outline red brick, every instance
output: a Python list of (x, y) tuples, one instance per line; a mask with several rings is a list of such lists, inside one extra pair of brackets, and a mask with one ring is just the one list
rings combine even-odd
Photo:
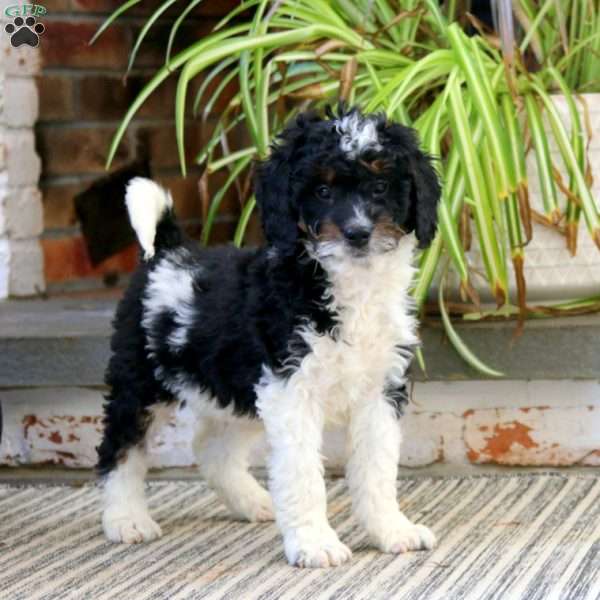
[[(223, 221), (214, 224), (211, 231), (210, 246), (228, 243), (233, 240), (237, 224), (237, 221)], [(183, 225), (186, 233), (196, 240), (200, 239), (202, 228), (201, 224), (197, 224), (189, 225), (184, 222)]]
[[(164, 25), (154, 25), (149, 33), (145, 38), (136, 57), (135, 67), (146, 66), (161, 67), (165, 64), (166, 50), (172, 25), (173, 24), (169, 23)], [(204, 18), (191, 24), (183, 25), (178, 30), (171, 56), (175, 56), (179, 52), (197, 42), (204, 37), (210, 34), (217, 22), (215, 19)], [(132, 30), (133, 40), (137, 39), (138, 34), (141, 27), (137, 27)]]
[[(191, 13), (190, 17), (206, 16), (221, 17), (226, 15), (234, 8), (239, 5), (239, 0), (205, 0)], [(119, 0), (71, 0), (71, 9), (78, 12), (97, 13), (111, 13), (123, 3)], [(124, 14), (128, 16), (150, 16), (165, 0), (145, 0), (127, 11)], [(180, 14), (185, 5), (177, 4), (163, 13), (167, 17)], [(68, 0), (54, 0), (60, 2), (65, 2)]]
[[(195, 175), (190, 175), (185, 178), (175, 175), (163, 175), (159, 173), (154, 176), (162, 185), (171, 191), (174, 201), (176, 215), (180, 219), (201, 219), (203, 215), (203, 209), (201, 197), (199, 191), (199, 178)], [(219, 216), (237, 217), (240, 212), (240, 204), (236, 190), (233, 185), (225, 195), (220, 204)], [(225, 181), (227, 174), (225, 172), (216, 174), (209, 179), (209, 201), (213, 198)]]
[[(227, 219), (214, 224), (211, 230), (209, 241), (209, 245), (213, 246), (232, 242), (237, 228), (238, 220), (231, 220)], [(257, 211), (255, 211), (251, 217), (246, 230), (246, 234), (244, 238), (244, 246), (257, 246), (264, 243), (264, 239), (260, 222)]]
[(73, 89), (73, 81), (69, 76), (63, 75), (54, 75), (42, 74), (37, 80), (40, 102), (40, 113), (39, 117), (40, 121), (72, 120), (74, 116)]
[[(151, 80), (150, 76), (135, 75), (127, 77), (125, 81), (119, 74), (106, 74), (86, 76), (74, 81), (79, 91), (79, 111), (78, 116), (82, 119), (104, 120), (108, 119), (120, 120), (134, 101), (143, 88)], [(173, 119), (177, 79), (174, 74), (160, 85), (146, 100), (135, 115), (139, 118)], [(188, 115), (192, 107), (199, 81), (191, 85), (189, 95), (189, 104)], [(233, 95), (231, 91), (229, 98)]]
[(191, 175), (185, 178), (175, 175), (162, 175), (158, 173), (153, 176), (161, 185), (170, 190), (173, 197), (175, 212), (179, 220), (196, 219), (202, 218), (202, 210), (201, 201), (198, 188), (198, 179), (195, 175)]
[[(40, 126), (38, 130), (38, 150), (42, 159), (43, 171), (43, 176), (91, 173), (104, 173), (104, 167), (110, 143), (115, 132), (112, 128), (83, 127), (79, 128), (66, 128), (54, 126)], [(124, 164), (131, 156), (127, 136), (118, 148), (112, 167), (117, 167)]]
[[(200, 15), (204, 16), (223, 17), (240, 4), (238, 0), (206, 0), (192, 11), (190, 17), (196, 17)], [(153, 13), (165, 0), (147, 0), (133, 7), (130, 14), (135, 15), (148, 15)], [(165, 13), (168, 17), (174, 14), (179, 15), (184, 8), (176, 4)], [(94, 0), (74, 0), (77, 2), (94, 2)], [(104, 0), (106, 3), (111, 0)], [(102, 0), (95, 0), (99, 2)]]
[(44, 43), (40, 45), (44, 66), (49, 67), (99, 68), (108, 68), (114, 70), (120, 70), (125, 67), (130, 47), (129, 31), (119, 25), (114, 25), (104, 32), (91, 47), (89, 43), (100, 24), (101, 20), (80, 22), (81, 21), (51, 20), (46, 23), (46, 31), (44, 35)]
[(74, 197), (89, 185), (89, 183), (62, 185), (42, 185), (42, 193), (44, 213), (44, 230), (47, 231), (54, 229), (62, 229), (70, 227), (76, 224), (77, 220), (74, 204)]
[(119, 7), (122, 3), (120, 0), (70, 0), (71, 8), (76, 11), (99, 13), (104, 12), (110, 14)]
[(237, 226), (237, 222), (233, 221), (231, 222), (219, 222), (214, 224), (211, 232), (210, 245), (216, 245), (230, 242), (233, 240), (235, 232)]
[(250, 137), (250, 134), (245, 123), (241, 123), (228, 132), (228, 139), (229, 145), (231, 149), (239, 149), (248, 147), (252, 145), (252, 141)]
[(43, 5), (46, 9), (50, 15), (56, 12), (67, 11), (70, 7), (69, 0), (44, 0)]
[[(150, 81), (151, 77), (138, 75), (128, 76), (125, 81), (119, 74), (108, 74), (86, 76), (79, 79), (76, 84), (79, 90), (79, 116), (83, 119), (105, 120), (107, 119), (120, 120), (146, 84)], [(177, 78), (174, 76), (168, 79), (153, 92), (136, 113), (136, 117), (168, 119), (173, 118)]]
[(239, 0), (209, 0), (206, 2), (201, 3), (197, 10), (198, 14), (214, 16), (225, 16), (240, 4)]
[[(222, 216), (233, 216), (237, 218), (241, 211), (241, 201), (235, 184), (232, 184), (221, 202), (219, 213)], [(209, 195), (211, 199), (225, 183), (230, 173), (224, 169), (218, 172), (211, 174), (208, 179), (209, 185)], [(240, 180), (240, 185), (243, 188), (247, 171), (246, 170)]]
[[(137, 113), (138, 117), (173, 118), (175, 102), (177, 81), (177, 75), (174, 74), (162, 83), (147, 99)], [(218, 115), (226, 109), (237, 92), (238, 88), (237, 80), (233, 80), (227, 85), (213, 107), (212, 116)], [(199, 88), (203, 80), (202, 76), (197, 76), (190, 84), (188, 89), (186, 115), (191, 118), (195, 99)], [(211, 97), (217, 86), (222, 80), (219, 76), (211, 81), (203, 95), (203, 101), (200, 107), (199, 116), (202, 116), (202, 109)], [(139, 91), (149, 79), (136, 76), (131, 81), (132, 89)]]
[(81, 77), (77, 82), (79, 93), (78, 116), (83, 120), (119, 120), (124, 116), (128, 108), (134, 100), (141, 88), (140, 82), (136, 79), (130, 79), (124, 85), (122, 77), (109, 75), (97, 75)]
[(258, 246), (263, 245), (265, 241), (261, 223), (257, 210), (255, 210), (252, 215), (248, 224), (244, 241), (244, 245), (249, 246)]
[[(153, 169), (168, 168), (179, 168), (179, 161), (174, 124), (168, 124), (139, 126), (135, 134), (138, 146), (148, 152)], [(202, 127), (197, 124), (185, 126), (184, 139), (188, 166), (192, 166), (198, 153), (207, 139), (207, 133), (202, 131)]]
[(123, 251), (105, 260), (98, 266), (92, 267), (83, 238), (79, 235), (71, 237), (42, 239), (41, 244), (44, 255), (46, 283), (60, 283), (88, 277), (97, 277), (117, 273), (129, 273), (135, 269), (138, 259), (138, 249), (137, 244), (133, 244)]
[[(233, 241), (238, 224), (237, 220), (224, 220), (215, 223), (212, 228), (209, 240), (209, 246), (213, 246), (230, 243)], [(244, 246), (256, 246), (261, 245), (264, 241), (261, 225), (256, 210), (248, 224), (244, 241)], [(188, 233), (195, 238), (199, 239), (202, 227), (200, 225), (196, 225), (187, 229)]]
[[(143, 118), (167, 118), (172, 119), (174, 114), (174, 110), (177, 80), (177, 75), (173, 74), (156, 89), (146, 100), (139, 110), (136, 116)], [(129, 79), (131, 79), (131, 83), (133, 90), (140, 91), (151, 78), (136, 77), (128, 78), (128, 85), (130, 85)]]
[[(227, 108), (238, 91), (239, 87), (237, 79), (233, 78), (222, 91), (218, 99), (213, 104), (211, 115), (217, 116)], [(217, 76), (209, 84), (203, 94), (201, 103), (199, 106), (198, 114), (201, 116), (205, 107), (222, 81), (222, 76)], [(190, 111), (193, 106), (200, 83), (198, 78), (190, 87), (189, 97), (190, 99)]]
[[(236, 219), (226, 219), (228, 220), (218, 221), (212, 225), (208, 246), (213, 246), (231, 243), (234, 238), (238, 223)], [(256, 211), (249, 221), (244, 240), (244, 246), (257, 246), (264, 243), (264, 239), (261, 226)], [(184, 223), (184, 227), (187, 233), (192, 237), (199, 240), (202, 232), (202, 225), (196, 223), (188, 225)]]

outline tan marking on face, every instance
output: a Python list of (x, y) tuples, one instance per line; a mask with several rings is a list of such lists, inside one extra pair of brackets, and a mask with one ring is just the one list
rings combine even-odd
[(322, 169), (320, 172), (320, 176), (323, 182), (328, 183), (326, 184), (330, 185), (334, 182), (336, 174), (335, 170), (334, 170), (330, 168), (325, 168), (327, 169)]
[(407, 233), (389, 217), (384, 217), (376, 221), (373, 232), (373, 237), (382, 238), (390, 238), (399, 241)]
[(377, 174), (381, 173), (389, 169), (391, 165), (388, 161), (381, 159), (376, 159), (376, 160), (369, 162), (362, 160), (359, 161), (361, 165), (371, 172)]
[(394, 223), (390, 217), (385, 217), (380, 219), (375, 223), (371, 239), (371, 250), (376, 253), (384, 253), (395, 249), (402, 238), (406, 233), (401, 227)]
[(343, 235), (341, 231), (338, 226), (334, 223), (330, 221), (323, 221), (320, 227), (320, 232), (314, 237), (319, 241), (325, 242), (326, 241), (333, 241), (342, 239)]

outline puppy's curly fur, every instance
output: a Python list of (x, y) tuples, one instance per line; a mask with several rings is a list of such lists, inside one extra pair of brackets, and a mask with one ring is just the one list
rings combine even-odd
[[(145, 257), (117, 311), (107, 380), (110, 390), (105, 407), (104, 436), (99, 449), (98, 471), (105, 477), (104, 531), (110, 540), (130, 543), (158, 538), (161, 529), (149, 516), (143, 493), (146, 442), (178, 403), (184, 401), (196, 412), (201, 424), (194, 443), (202, 473), (236, 516), (251, 520), (277, 519), (289, 563), (303, 567), (342, 564), (351, 555), (327, 522), (320, 450), (323, 427), (331, 423), (348, 425), (348, 480), (356, 512), (375, 545), (389, 553), (432, 547), (435, 538), (424, 526), (412, 524), (398, 509), (394, 490), (400, 439), (397, 417), (405, 400), (405, 375), (416, 340), (416, 326), (408, 293), (413, 277), (412, 257), (415, 246), (426, 247), (435, 235), (440, 187), (429, 157), (419, 150), (414, 132), (379, 115), (364, 115), (355, 109), (324, 116), (302, 113), (280, 134), (268, 160), (258, 166), (255, 188), (267, 245), (253, 250), (199, 248), (184, 236), (174, 217), (170, 195), (149, 180), (134, 179), (127, 189), (127, 207)], [(264, 426), (270, 447), (269, 472), (270, 496), (247, 471), (247, 455)]]

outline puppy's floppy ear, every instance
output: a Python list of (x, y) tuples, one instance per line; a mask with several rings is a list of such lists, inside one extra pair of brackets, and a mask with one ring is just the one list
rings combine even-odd
[(419, 248), (425, 248), (429, 246), (435, 236), (438, 218), (437, 213), (438, 204), (441, 194), (441, 189), (438, 175), (433, 166), (431, 157), (418, 150), (409, 158), (410, 172), (412, 176), (411, 201), (415, 216), (415, 231), (419, 244)]
[(290, 192), (291, 167), (288, 154), (284, 149), (274, 148), (271, 157), (259, 165), (257, 171), (255, 179), (255, 195), (261, 218), (264, 234), (268, 243), (281, 251), (283, 255), (288, 255), (293, 253), (298, 237), (298, 216), (296, 203)]
[(307, 152), (302, 150), (306, 143), (311, 125), (323, 121), (315, 113), (305, 112), (297, 116), (278, 137), (277, 141), (272, 146), (271, 156), (258, 166), (255, 181), (255, 194), (261, 217), (264, 233), (268, 243), (280, 250), (283, 255), (289, 255), (294, 252), (299, 234), (299, 215), (298, 208), (299, 178), (297, 174), (299, 163)]
[(432, 158), (420, 150), (417, 136), (415, 130), (396, 124), (389, 124), (385, 129), (386, 144), (391, 148), (397, 160), (407, 172), (411, 180), (410, 197), (411, 204), (408, 225), (410, 230), (414, 230), (419, 243), (419, 248), (426, 248), (432, 241), (435, 235), (437, 226), (437, 209), (441, 194), (441, 189), (438, 175), (432, 164)]

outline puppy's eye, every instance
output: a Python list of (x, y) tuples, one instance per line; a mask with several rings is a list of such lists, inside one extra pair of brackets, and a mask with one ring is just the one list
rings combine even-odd
[(321, 199), (326, 200), (331, 198), (331, 189), (326, 185), (321, 185), (317, 187), (316, 191), (316, 195)]
[(378, 180), (377, 182), (376, 180), (374, 187), (373, 186), (373, 191), (375, 195), (380, 195), (384, 194), (387, 190), (388, 189), (388, 185), (387, 181), (383, 180)]

